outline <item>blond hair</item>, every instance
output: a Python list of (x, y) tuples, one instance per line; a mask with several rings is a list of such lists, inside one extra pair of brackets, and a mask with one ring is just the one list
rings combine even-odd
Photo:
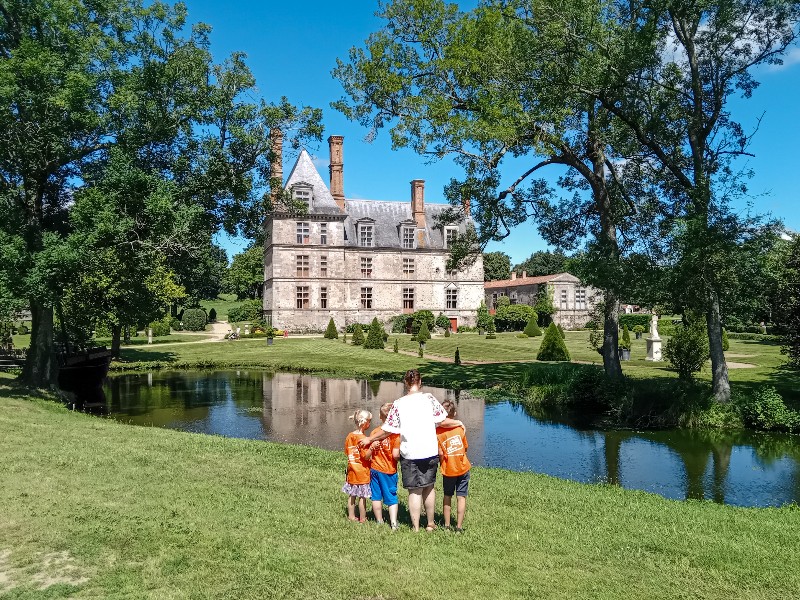
[(380, 407), (380, 417), (382, 421), (385, 421), (393, 405), (393, 403), (391, 402), (387, 402)]
[(354, 412), (355, 413), (347, 418), (353, 420), (356, 425), (359, 429), (363, 429), (363, 427), (371, 422), (372, 418), (372, 413), (368, 411), (363, 409), (359, 409)]

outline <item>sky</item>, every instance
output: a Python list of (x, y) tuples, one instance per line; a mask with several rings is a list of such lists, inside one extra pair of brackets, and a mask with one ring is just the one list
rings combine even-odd
[[(186, 0), (190, 22), (205, 22), (212, 27), (210, 38), (215, 61), (220, 62), (232, 52), (243, 51), (258, 84), (259, 94), (268, 101), (277, 101), (284, 95), (294, 104), (322, 108), (325, 131), (322, 142), (308, 148), (324, 180), (328, 182), (328, 148), (326, 140), (329, 135), (344, 135), (344, 186), (346, 198), (410, 201), (410, 180), (426, 180), (425, 201), (444, 202), (443, 189), (450, 179), (462, 177), (462, 170), (449, 159), (433, 162), (407, 149), (392, 151), (388, 130), (382, 129), (372, 143), (365, 142), (366, 129), (348, 120), (329, 104), (343, 96), (341, 85), (330, 75), (338, 57), (346, 61), (350, 47), (361, 47), (369, 34), (382, 26), (382, 20), (375, 16), (378, 0), (278, 2), (274, 0), (240, 0), (234, 3), (209, 0)], [(740, 164), (756, 172), (748, 184), (754, 210), (781, 219), (790, 230), (800, 231), (800, 197), (797, 180), (800, 170), (800, 48), (793, 48), (781, 67), (765, 66), (754, 73), (760, 85), (749, 100), (734, 98), (730, 104), (733, 115), (749, 132), (761, 121), (750, 149), (755, 156)], [(533, 252), (548, 248), (536, 231), (536, 223), (529, 221), (517, 227), (503, 242), (491, 243), (487, 251), (501, 250), (511, 256), (512, 264), (521, 262)], [(247, 246), (247, 240), (219, 236), (218, 241), (231, 256)], [(520, 173), (518, 164), (503, 174), (510, 182)], [(554, 180), (560, 173), (557, 167), (550, 167), (551, 171), (543, 174)], [(283, 174), (288, 175), (294, 160), (286, 158)]]

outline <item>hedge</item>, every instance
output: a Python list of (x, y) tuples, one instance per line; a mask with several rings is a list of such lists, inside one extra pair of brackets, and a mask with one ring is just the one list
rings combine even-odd
[(625, 324), (631, 330), (638, 325), (644, 328), (644, 330), (648, 330), (652, 318), (650, 314), (632, 314), (627, 313), (619, 315), (619, 327), (622, 328)]
[(253, 321), (261, 318), (263, 313), (263, 306), (261, 300), (248, 300), (228, 310), (228, 323), (235, 323), (247, 321)]
[(191, 309), (185, 309), (183, 319), (183, 326), (186, 331), (204, 331), (207, 324), (207, 314), (202, 308), (193, 308)]

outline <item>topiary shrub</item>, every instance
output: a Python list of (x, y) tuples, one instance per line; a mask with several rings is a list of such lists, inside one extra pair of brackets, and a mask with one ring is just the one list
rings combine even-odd
[(725, 328), (722, 328), (722, 345), (723, 351), (728, 351), (730, 347), (730, 345), (727, 332)]
[(183, 326), (186, 331), (204, 331), (207, 323), (207, 316), (205, 312), (202, 308), (193, 308), (191, 309), (185, 309), (183, 319)]
[(496, 330), (495, 326), (494, 321), (493, 319), (490, 319), (488, 323), (486, 337), (485, 335), (485, 339), (496, 339)]
[(460, 366), (461, 364), (460, 352), (458, 347), (457, 347), (455, 352), (454, 363), (455, 365)]
[(217, 321), (217, 313), (216, 311), (213, 307), (209, 310), (208, 315), (208, 321), (209, 323), (213, 323)]
[(338, 332), (336, 328), (335, 323), (332, 317), (331, 317), (323, 337), (326, 339), (338, 339)]
[(431, 334), (430, 336), (429, 330), (425, 321), (422, 321), (419, 332), (417, 334), (417, 341), (423, 343), (431, 339)]
[(449, 318), (444, 315), (444, 314), (440, 312), (435, 321), (435, 325), (441, 329), (449, 330), (451, 324)]
[(345, 331), (343, 335), (343, 343), (347, 344), (347, 332)]
[(397, 338), (394, 339), (393, 352), (395, 353), (399, 353), (399, 343)]
[(623, 326), (623, 332), (621, 338), (619, 342), (619, 348), (630, 350), (631, 348), (631, 342), (630, 335), (627, 324)]
[(477, 311), (476, 327), (479, 329), (487, 330), (490, 322), (492, 319), (491, 315), (483, 299)]
[(363, 347), (367, 349), (379, 349), (383, 350), (385, 348), (384, 343), (384, 331), (377, 318), (373, 318), (365, 341)]
[(636, 335), (636, 339), (639, 339), (644, 332), (645, 331), (644, 327), (640, 325), (637, 325), (632, 328), (633, 333)]
[(703, 322), (689, 327), (677, 327), (674, 333), (664, 346), (664, 355), (678, 373), (680, 380), (691, 381), (694, 373), (700, 371), (709, 357), (709, 343)]
[(448, 328), (446, 329), (445, 330), (444, 337), (450, 337), (450, 329)]
[(564, 339), (566, 338), (565, 332), (561, 324), (559, 324), (558, 323), (557, 328), (563, 340)]
[(352, 345), (360, 346), (364, 344), (364, 337), (362, 329), (360, 324), (356, 324), (353, 328), (352, 339)]
[(167, 315), (166, 315), (160, 319), (149, 324), (147, 328), (152, 329), (153, 337), (159, 337), (163, 336), (170, 335), (170, 326), (171, 318)]
[(426, 325), (428, 332), (435, 326), (435, 318), (432, 312), (428, 310), (421, 310), (411, 314), (412, 326), (412, 333), (417, 335), (423, 323)]
[(545, 331), (543, 339), (536, 358), (541, 361), (570, 361), (570, 356), (563, 339), (556, 326), (552, 321)]
[(407, 329), (409, 323), (411, 319), (411, 315), (397, 315), (392, 320), (392, 333), (405, 333)]
[(170, 321), (170, 328), (174, 331), (181, 331), (183, 330), (183, 326), (181, 322), (176, 318), (172, 318)]
[(787, 408), (781, 395), (771, 386), (760, 387), (752, 399), (749, 399), (742, 404), (741, 411), (743, 420), (748, 427), (763, 430), (776, 430), (791, 431), (800, 427), (800, 414)]
[(523, 332), (527, 337), (537, 337), (542, 335), (541, 329), (539, 328), (536, 317), (531, 317), (528, 322)]

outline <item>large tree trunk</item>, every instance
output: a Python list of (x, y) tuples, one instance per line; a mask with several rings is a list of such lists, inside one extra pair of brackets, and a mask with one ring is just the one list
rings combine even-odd
[(112, 324), (111, 329), (112, 337), (111, 348), (112, 358), (119, 359), (120, 355), (121, 339), (122, 327), (118, 324)]
[(615, 293), (610, 290), (605, 290), (604, 295), (604, 333), (602, 350), (604, 369), (607, 377), (611, 379), (619, 379), (623, 377), (618, 349), (618, 341), (619, 327), (618, 314), (619, 310), (618, 299)]
[(718, 295), (714, 291), (710, 292), (709, 305), (707, 313), (707, 325), (710, 355), (712, 366), (712, 384), (714, 397), (717, 402), (726, 403), (730, 401), (731, 395), (728, 370), (722, 344), (722, 329)]
[(53, 331), (54, 320), (52, 307), (45, 306), (37, 300), (33, 299), (30, 303), (32, 319), (31, 338), (30, 345), (21, 377), (22, 382), (32, 387), (43, 388), (51, 387), (57, 382), (57, 365), (55, 359)]

